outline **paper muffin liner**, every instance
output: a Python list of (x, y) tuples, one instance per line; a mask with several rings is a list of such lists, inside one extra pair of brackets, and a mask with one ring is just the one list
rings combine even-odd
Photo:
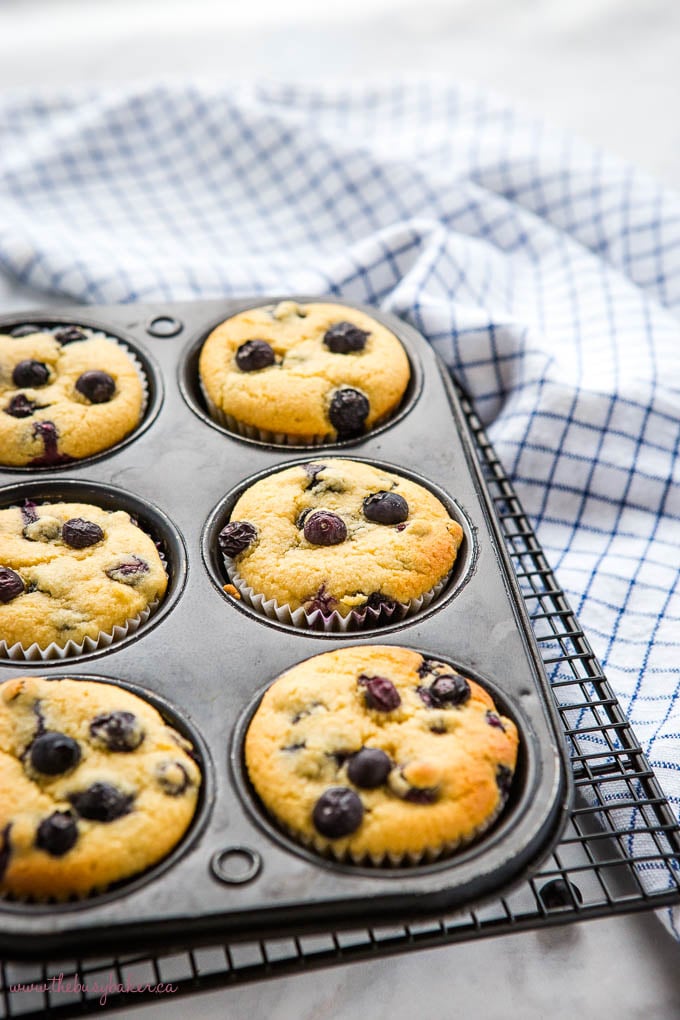
[(293, 840), (327, 860), (362, 867), (407, 867), (433, 863), (449, 856), (478, 840), (497, 820), (505, 809), (509, 796), (500, 799), (495, 811), (469, 834), (456, 840), (445, 841), (436, 847), (427, 847), (421, 850), (400, 854), (388, 851), (378, 854), (353, 855), (348, 849), (340, 852), (325, 840), (318, 840), (313, 836), (309, 837), (283, 824), (272, 811), (267, 810), (269, 817)]
[(223, 555), (225, 567), (230, 580), (243, 600), (258, 613), (273, 621), (290, 625), (302, 629), (309, 629), (331, 633), (344, 633), (401, 621), (418, 613), (429, 606), (449, 582), (452, 570), (433, 587), (421, 595), (405, 603), (399, 602), (387, 606), (382, 605), (375, 609), (366, 606), (350, 611), (346, 616), (335, 610), (325, 615), (320, 608), (310, 612), (303, 607), (293, 610), (288, 603), (280, 603), (274, 598), (269, 599), (249, 586), (240, 574), (233, 559)]
[[(213, 402), (208, 395), (201, 380), (199, 379), (201, 390), (211, 419), (230, 431), (245, 438), (279, 446), (320, 446), (342, 442), (334, 433), (294, 435), (283, 432), (276, 432), (245, 424), (233, 416), (226, 413)], [(365, 434), (368, 435), (377, 428), (389, 421), (399, 408), (395, 408), (375, 421)]]
[[(155, 599), (137, 615), (114, 627), (110, 632), (100, 631), (96, 638), (86, 637), (79, 643), (70, 638), (64, 646), (53, 642), (44, 648), (36, 643), (24, 647), (19, 641), (10, 646), (5, 640), (0, 640), (0, 657), (16, 661), (46, 661), (63, 660), (106, 649), (135, 633), (145, 624), (161, 604), (162, 599)], [(167, 559), (159, 548), (158, 553), (167, 577)]]

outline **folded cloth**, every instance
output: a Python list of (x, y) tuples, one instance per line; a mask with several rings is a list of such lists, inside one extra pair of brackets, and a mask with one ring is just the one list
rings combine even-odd
[[(88, 303), (204, 298), (260, 292), (334, 294), (393, 310), (421, 330), (471, 395), (546, 551), (677, 814), (680, 807), (680, 596), (678, 592), (680, 532), (680, 198), (616, 159), (552, 130), (477, 89), (428, 80), (395, 85), (319, 88), (265, 84), (233, 87), (169, 84), (92, 92), (5, 96), (0, 105), (0, 263), (15, 281)], [(680, 910), (664, 914), (665, 923), (680, 939)], [(641, 876), (651, 889), (667, 880), (652, 868)]]

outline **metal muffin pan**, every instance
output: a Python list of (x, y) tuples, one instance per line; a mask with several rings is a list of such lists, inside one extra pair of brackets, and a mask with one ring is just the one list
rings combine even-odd
[[(72, 493), (100, 504), (114, 492), (154, 536), (166, 541), (172, 581), (166, 601), (133, 638), (87, 657), (103, 679), (128, 682), (165, 700), (203, 738), (210, 761), (204, 816), (191, 840), (171, 865), (105, 894), (65, 906), (0, 903), (0, 953), (11, 958), (45, 958), (209, 944), (225, 939), (271, 937), (422, 918), (493, 897), (534, 871), (559, 837), (572, 796), (563, 742), (524, 607), (475, 458), (473, 444), (445, 370), (421, 335), (392, 315), (364, 308), (400, 336), (419, 378), (406, 412), (358, 441), (314, 447), (314, 456), (300, 457), (300, 448), (266, 446), (209, 426), (192, 405), (201, 398), (197, 383), (187, 400), (188, 370), (202, 341), (217, 323), (246, 307), (280, 300), (267, 298), (75, 309), (1, 317), (0, 330), (26, 322), (91, 325), (126, 341), (158, 372), (159, 405), (155, 419), (135, 438), (95, 458), (49, 470), (30, 481), (0, 469), (3, 504)], [(249, 791), (240, 755), (243, 726), (259, 692), (281, 672), (304, 659), (339, 645), (402, 644), (447, 661), (486, 686), (521, 729), (522, 755), (506, 810), (490, 831), (463, 851), (428, 866), (372, 869), (343, 866), (290, 846), (263, 818)], [(248, 478), (291, 462), (318, 459), (324, 454), (374, 461), (422, 481), (449, 497), (466, 523), (465, 570), (425, 612), (393, 625), (340, 635), (283, 628), (240, 609), (220, 591), (214, 567), (202, 560), (206, 538), (228, 496)], [(83, 675), (80, 658), (44, 663), (0, 661), (0, 681), (31, 671), (50, 677)]]

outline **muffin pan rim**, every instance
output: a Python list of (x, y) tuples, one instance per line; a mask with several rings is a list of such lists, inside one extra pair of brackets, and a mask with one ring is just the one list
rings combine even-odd
[(0, 463), (0, 471), (24, 476), (37, 473), (41, 476), (50, 477), (55, 473), (90, 465), (118, 453), (144, 433), (158, 418), (165, 399), (165, 388), (160, 367), (148, 351), (126, 336), (122, 330), (118, 333), (103, 323), (85, 316), (78, 318), (65, 316), (61, 317), (38, 312), (28, 318), (10, 314), (0, 315), (0, 333), (9, 328), (24, 325), (46, 326), (50, 328), (62, 326), (79, 326), (101, 332), (129, 351), (140, 364), (146, 380), (148, 393), (147, 405), (139, 422), (134, 429), (113, 445), (83, 458), (77, 458), (66, 464), (36, 466), (32, 465), (7, 465)]

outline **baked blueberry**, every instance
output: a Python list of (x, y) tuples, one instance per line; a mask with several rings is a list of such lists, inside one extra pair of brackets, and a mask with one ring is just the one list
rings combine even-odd
[(89, 729), (93, 742), (113, 752), (131, 752), (137, 749), (144, 739), (145, 731), (139, 718), (131, 712), (120, 710), (98, 715), (91, 721)]
[(156, 779), (163, 793), (169, 796), (179, 796), (186, 790), (189, 785), (189, 777), (185, 768), (181, 763), (174, 761), (161, 763), (157, 768), (156, 773)]
[(367, 417), (370, 411), (370, 405), (366, 396), (358, 390), (350, 387), (345, 387), (335, 391), (331, 400), (329, 410), (329, 419), (341, 438), (351, 438), (361, 434)]
[(364, 606), (369, 609), (377, 612), (383, 609), (390, 611), (392, 611), (396, 608), (398, 603), (395, 600), (388, 597), (379, 592), (372, 592), (368, 597)]
[(316, 484), (318, 475), (324, 470), (326, 469), (327, 465), (318, 463), (309, 463), (303, 465), (303, 468), (310, 480), (306, 488), (311, 488)]
[(34, 466), (51, 466), (62, 463), (69, 463), (73, 461), (73, 457), (65, 454), (61, 454), (58, 449), (58, 440), (59, 436), (58, 431), (54, 423), (50, 421), (36, 422), (33, 426), (33, 435), (40, 438), (43, 442), (44, 452), (42, 456), (35, 458), (29, 463)]
[(403, 497), (394, 492), (380, 491), (363, 500), (363, 514), (370, 521), (387, 525), (400, 524), (407, 519), (409, 512), (408, 503)]
[(261, 370), (274, 364), (275, 360), (274, 350), (269, 343), (261, 339), (253, 339), (247, 341), (238, 348), (235, 357), (236, 364), (241, 371), (246, 372)]
[(18, 388), (34, 388), (43, 386), (47, 384), (49, 380), (50, 374), (48, 367), (42, 362), (31, 359), (26, 359), (18, 363), (15, 367), (12, 374), (12, 378), (14, 385)]
[(104, 534), (101, 528), (96, 524), (81, 518), (72, 518), (64, 523), (62, 529), (62, 540), (70, 547), (76, 549), (82, 549), (94, 545), (103, 540)]
[(368, 708), (379, 711), (386, 712), (393, 711), (401, 705), (401, 698), (397, 689), (391, 680), (379, 676), (369, 677), (363, 674), (359, 678), (359, 684), (365, 687), (365, 702)]
[(86, 339), (86, 334), (77, 327), (71, 326), (59, 329), (53, 334), (55, 338), (62, 346), (74, 342), (81, 341)]
[(347, 528), (342, 518), (330, 511), (318, 510), (308, 515), (304, 522), (304, 537), (312, 544), (322, 546), (329, 546), (341, 543), (347, 538)]
[(35, 771), (45, 775), (55, 776), (70, 771), (78, 764), (81, 758), (81, 752), (79, 744), (71, 737), (63, 733), (52, 731), (47, 731), (36, 738), (31, 745), (29, 754), (30, 764)]
[(69, 794), (68, 799), (79, 816), (88, 820), (104, 822), (110, 822), (130, 812), (134, 797), (124, 793), (118, 788), (108, 783), (102, 782), (95, 782), (87, 789), (83, 791)]
[(325, 791), (316, 802), (313, 812), (313, 823), (318, 832), (325, 837), (333, 839), (349, 835), (358, 829), (363, 819), (364, 809), (360, 798), (355, 792), (346, 787), (332, 787)]
[(121, 563), (105, 571), (106, 575), (111, 579), (121, 583), (133, 585), (145, 574), (149, 572), (149, 565), (139, 557), (132, 555), (129, 560)]
[(38, 407), (36, 403), (25, 396), (25, 394), (20, 393), (12, 397), (8, 405), (3, 409), (5, 413), (15, 418), (24, 418), (29, 417), (34, 414)]
[(115, 380), (106, 372), (99, 370), (90, 370), (81, 374), (75, 384), (76, 390), (88, 399), (90, 403), (97, 404), (109, 402), (114, 395), (116, 388)]
[(246, 521), (234, 521), (227, 524), (220, 532), (218, 538), (218, 543), (223, 553), (232, 558), (240, 554), (252, 545), (258, 536), (257, 527)]
[(430, 697), (435, 706), (456, 705), (461, 705), (469, 700), (471, 693), (470, 686), (467, 680), (458, 674), (453, 673), (436, 676), (429, 689)]
[(382, 750), (375, 748), (364, 747), (350, 758), (347, 768), (348, 777), (357, 787), (369, 789), (377, 788), (385, 782), (392, 766), (389, 756)]
[(38, 827), (36, 838), (36, 846), (55, 857), (61, 857), (73, 847), (78, 838), (78, 830), (77, 823), (70, 811), (57, 811), (41, 822)]
[(324, 335), (323, 342), (331, 352), (343, 354), (362, 351), (365, 347), (369, 333), (349, 322), (343, 321), (332, 324)]
[(18, 573), (7, 567), (0, 566), (0, 603), (7, 604), (15, 598), (22, 594), (25, 590), (24, 582)]
[(501, 720), (499, 716), (494, 712), (490, 710), (487, 710), (486, 715), (486, 721), (491, 727), (498, 728), (505, 732), (505, 729)]
[(411, 787), (403, 794), (404, 800), (409, 802), (423, 805), (432, 804), (438, 799), (439, 791), (436, 787), (423, 788)]

